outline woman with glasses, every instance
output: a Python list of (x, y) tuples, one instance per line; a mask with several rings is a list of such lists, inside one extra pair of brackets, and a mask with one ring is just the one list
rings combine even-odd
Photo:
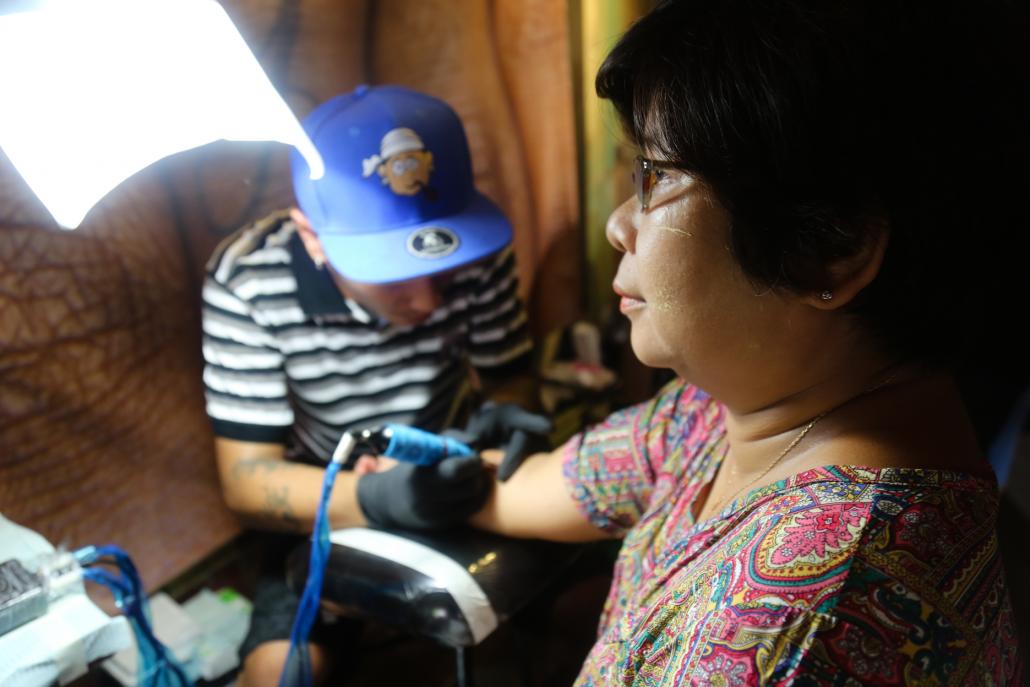
[(1018, 642), (995, 532), (999, 492), (958, 390), (952, 371), (984, 350), (1006, 351), (1000, 325), (1025, 311), (1028, 160), (1027, 80), (1021, 51), (1026, 19), (1002, 3), (685, 0), (663, 2), (631, 28), (610, 53), (595, 79), (599, 95), (612, 102), (639, 153), (633, 173), (637, 191), (609, 219), (606, 236), (622, 257), (613, 286), (632, 328), (632, 349), (646, 365), (673, 369), (679, 378), (646, 403), (619, 411), (554, 452), (530, 458), (473, 519), (477, 526), (515, 536), (577, 541), (619, 536), (623, 541), (597, 640), (577, 680), (580, 685), (716, 685), (1021, 684)]

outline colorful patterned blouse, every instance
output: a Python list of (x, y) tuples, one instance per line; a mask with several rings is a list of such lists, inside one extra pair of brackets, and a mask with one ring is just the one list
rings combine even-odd
[(624, 409), (566, 444), (565, 475), (571, 493), (594, 524), (624, 538), (596, 642), (581, 671), (576, 685), (971, 685), (1019, 685), (1022, 672), (1013, 619), (995, 534), (998, 497), (995, 483), (954, 472), (834, 466), (811, 470), (749, 493), (709, 520), (695, 524), (691, 508), (700, 490), (711, 480), (727, 448), (721, 406), (696, 389), (678, 382), (648, 403)]

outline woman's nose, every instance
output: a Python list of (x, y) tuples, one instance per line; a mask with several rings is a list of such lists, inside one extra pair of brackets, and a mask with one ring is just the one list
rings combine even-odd
[(608, 220), (606, 227), (606, 236), (611, 245), (620, 252), (634, 252), (636, 231), (632, 223), (633, 211), (636, 201), (631, 197), (614, 210)]

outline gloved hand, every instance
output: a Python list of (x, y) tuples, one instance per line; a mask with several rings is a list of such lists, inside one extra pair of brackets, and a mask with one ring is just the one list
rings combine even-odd
[(515, 404), (498, 404), (487, 401), (471, 417), (465, 429), (459, 432), (448, 433), (478, 450), (489, 448), (503, 448), (504, 457), (497, 471), (498, 480), (504, 482), (517, 470), (526, 457), (534, 453), (549, 450), (548, 434), (553, 430), (553, 424), (549, 418), (529, 412)]
[(463, 522), (484, 504), (491, 488), (489, 475), (478, 455), (447, 458), (431, 466), (421, 466), (404, 462), (384, 471), (369, 473), (359, 478), (357, 484), (357, 497), (359, 505), (369, 524), (377, 527), (425, 530), (445, 528)]

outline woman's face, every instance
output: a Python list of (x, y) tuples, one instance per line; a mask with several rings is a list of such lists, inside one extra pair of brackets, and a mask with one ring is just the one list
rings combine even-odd
[(697, 178), (671, 169), (659, 179), (652, 193), (649, 211), (642, 210), (636, 196), (624, 202), (609, 218), (606, 237), (622, 255), (613, 287), (621, 297), (620, 308), (631, 322), (631, 344), (638, 358), (649, 366), (671, 368), (689, 381), (710, 391), (728, 389), (727, 384), (747, 384), (748, 377), (765, 366), (790, 336), (792, 302), (772, 291), (755, 286), (746, 278), (730, 250), (730, 216)]

